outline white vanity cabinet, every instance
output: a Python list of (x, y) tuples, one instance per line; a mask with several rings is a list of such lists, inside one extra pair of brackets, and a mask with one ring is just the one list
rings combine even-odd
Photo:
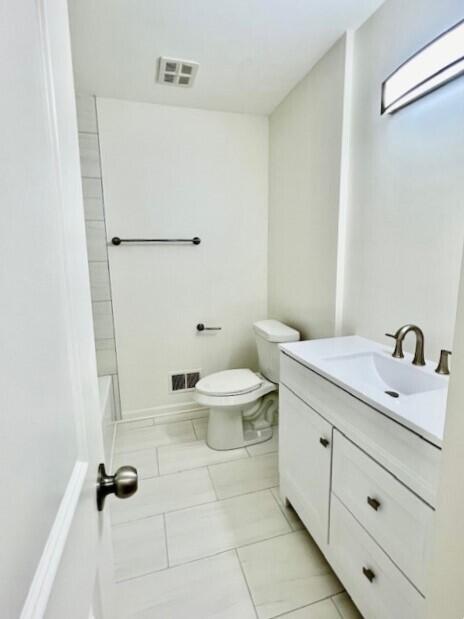
[(281, 473), (281, 483), (288, 491), (292, 498), (293, 506), (319, 546), (325, 547), (328, 540), (329, 502), (331, 467), (332, 437), (332, 426), (284, 386), (279, 391), (280, 407), (286, 412), (280, 419), (279, 442), (289, 448), (281, 449), (279, 466)]
[(426, 591), (426, 571), (429, 554), (441, 450), (405, 427), (376, 410), (286, 354), (282, 352), (280, 376), (280, 469), (281, 493), (293, 506), (366, 619), (418, 619), (423, 617)]

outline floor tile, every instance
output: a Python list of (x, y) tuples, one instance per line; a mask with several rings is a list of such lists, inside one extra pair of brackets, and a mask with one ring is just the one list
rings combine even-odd
[(159, 425), (152, 425), (147, 427), (143, 427), (121, 433), (117, 431), (115, 445), (115, 452), (118, 453), (125, 451), (130, 451), (151, 448), (163, 445), (190, 441), (194, 441), (195, 437), (191, 421), (182, 422)]
[(273, 435), (271, 439), (267, 441), (253, 445), (246, 448), (248, 452), (251, 456), (255, 456), (278, 451), (278, 427), (273, 427)]
[(158, 466), (156, 449), (148, 449), (144, 450), (129, 451), (115, 454), (113, 458), (112, 467), (113, 472), (119, 467), (125, 465), (129, 465), (133, 466), (137, 469), (139, 480), (153, 477), (158, 475)]
[(277, 484), (279, 480), (278, 465), (278, 455), (275, 453), (244, 459), (232, 462), (223, 463), (209, 467), (210, 475), (219, 500), (221, 499), (261, 490), (271, 488)]
[(237, 550), (260, 619), (268, 619), (323, 599), (344, 590), (311, 537), (305, 531), (298, 531), (245, 547)]
[(340, 616), (337, 610), (332, 603), (330, 598), (302, 608), (280, 616), (283, 619), (340, 619)]
[(167, 567), (167, 557), (165, 535), (164, 520), (163, 516), (156, 516), (133, 522), (118, 525), (112, 528), (115, 574), (116, 581), (143, 575)]
[(195, 433), (198, 440), (205, 440), (207, 435), (208, 419), (200, 419), (198, 420), (194, 420), (193, 423)]
[(128, 500), (122, 500), (114, 499), (111, 503), (111, 519), (114, 524), (135, 520), (177, 509), (181, 509), (205, 503), (215, 501), (216, 497), (206, 468), (142, 480), (139, 484), (139, 488), (136, 494)]
[(229, 552), (211, 558), (205, 559), (124, 582), (117, 586), (117, 593), (123, 618), (155, 619), (255, 619), (255, 613), (235, 552)]
[(161, 447), (158, 452), (160, 474), (170, 473), (214, 464), (249, 457), (245, 449), (239, 449), (220, 451), (214, 450), (208, 447), (204, 441), (194, 441), (191, 442)]
[(362, 616), (346, 592), (343, 592), (331, 598), (332, 601), (338, 610), (339, 613), (343, 619), (363, 619)]
[(290, 527), (275, 502), (270, 491), (262, 491), (172, 513), (166, 515), (166, 525), (170, 565), (175, 565), (210, 555), (291, 531)]
[(287, 519), (293, 531), (301, 530), (305, 528), (297, 513), (295, 511), (291, 505), (285, 505), (285, 504), (280, 495), (279, 488), (277, 487), (271, 490), (282, 511)]

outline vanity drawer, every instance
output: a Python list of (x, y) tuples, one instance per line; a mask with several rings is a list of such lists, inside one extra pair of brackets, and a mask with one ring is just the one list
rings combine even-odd
[(433, 510), (372, 459), (336, 430), (334, 436), (332, 485), (332, 492), (337, 496), (411, 581), (423, 592), (425, 591), (425, 569), (428, 562), (429, 547), (433, 515)]
[(353, 396), (282, 352), (280, 358), (280, 381), (321, 415), (330, 423), (351, 439), (429, 504), (435, 507), (441, 453), (440, 449), (424, 440), (413, 432)]
[(382, 550), (377, 545), (339, 500), (332, 493), (330, 529), (330, 561), (339, 577), (361, 612), (365, 619), (422, 619), (425, 614), (425, 600), (409, 582)]

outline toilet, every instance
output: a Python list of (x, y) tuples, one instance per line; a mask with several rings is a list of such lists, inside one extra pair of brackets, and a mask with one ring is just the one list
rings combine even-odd
[(273, 433), (272, 424), (278, 408), (279, 354), (279, 343), (298, 341), (300, 336), (298, 331), (276, 320), (262, 320), (253, 324), (258, 353), (260, 372), (255, 372), (249, 369), (235, 369), (218, 372), (205, 377), (197, 383), (194, 396), (197, 403), (210, 409), (206, 443), (212, 448), (218, 450), (235, 449), (269, 440)]

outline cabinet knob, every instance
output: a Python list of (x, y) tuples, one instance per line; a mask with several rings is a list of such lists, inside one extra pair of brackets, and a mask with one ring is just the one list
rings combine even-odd
[(367, 502), (376, 512), (380, 508), (381, 504), (378, 500), (369, 496), (367, 498)]
[(363, 567), (362, 570), (363, 573), (366, 578), (372, 583), (375, 578), (375, 573), (369, 568)]
[(329, 446), (330, 442), (327, 438), (321, 437), (319, 440), (320, 444), (325, 448), (327, 448)]

